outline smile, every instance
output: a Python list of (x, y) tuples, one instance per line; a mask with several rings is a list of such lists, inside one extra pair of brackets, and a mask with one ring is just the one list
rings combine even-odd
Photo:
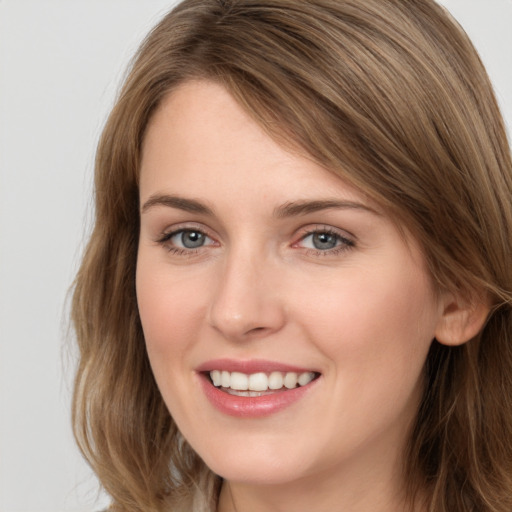
[(316, 388), (321, 380), (321, 374), (311, 369), (297, 367), (281, 363), (261, 360), (254, 360), (244, 361), (229, 359), (219, 359), (202, 364), (196, 370), (196, 374), (199, 378), (199, 382), (206, 398), (216, 410), (226, 415), (241, 418), (258, 418), (272, 415), (303, 400)]
[(214, 386), (232, 395), (254, 397), (281, 390), (293, 389), (299, 386), (305, 386), (315, 379), (317, 375), (315, 372), (283, 372), (275, 371), (268, 374), (264, 372), (260, 372), (248, 374), (240, 372), (231, 372), (224, 370), (213, 370), (209, 372), (210, 379)]

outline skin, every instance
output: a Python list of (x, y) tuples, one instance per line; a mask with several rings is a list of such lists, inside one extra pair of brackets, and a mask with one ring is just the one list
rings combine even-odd
[[(208, 82), (188, 82), (169, 94), (152, 118), (144, 140), (140, 182), (141, 226), (137, 268), (137, 297), (151, 365), (163, 398), (183, 435), (211, 469), (225, 479), (218, 510), (224, 511), (393, 511), (402, 510), (402, 453), (421, 395), (424, 362), (433, 337), (445, 335), (448, 314), (455, 308), (445, 295), (434, 294), (421, 252), (412, 238), (403, 237), (388, 217), (362, 194), (308, 158), (283, 148), (268, 136), (220, 85)], [(321, 374), (311, 391), (289, 407), (267, 417), (251, 419), (228, 416), (214, 408), (202, 392), (196, 368), (207, 360), (226, 357), (239, 360), (264, 359), (309, 368)], [(275, 210), (291, 203), (320, 200), (344, 201), (351, 206), (277, 216)], [(198, 230), (206, 234), (205, 245), (193, 250), (183, 247), (179, 229)], [(175, 202), (158, 201), (165, 194), (198, 201), (211, 211), (187, 211)], [(333, 233), (337, 246), (328, 250), (315, 248), (311, 231)]]

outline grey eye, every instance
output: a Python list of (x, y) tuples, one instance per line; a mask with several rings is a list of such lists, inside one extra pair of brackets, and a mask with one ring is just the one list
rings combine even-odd
[(174, 246), (183, 248), (188, 249), (193, 249), (201, 247), (210, 239), (203, 233), (199, 231), (193, 230), (183, 230), (176, 233), (172, 236), (171, 241)]
[(333, 248), (337, 246), (339, 242), (339, 236), (331, 233), (323, 232), (318, 232), (311, 235), (311, 242), (314, 248), (318, 250), (328, 250)]

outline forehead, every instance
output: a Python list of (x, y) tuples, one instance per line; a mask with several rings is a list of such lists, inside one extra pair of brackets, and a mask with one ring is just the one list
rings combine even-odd
[(178, 187), (184, 192), (192, 194), (212, 192), (222, 186), (227, 190), (237, 190), (241, 193), (249, 186), (249, 192), (261, 195), (273, 187), (283, 195), (328, 195), (342, 192), (347, 196), (360, 198), (363, 194), (334, 174), (321, 166), (306, 154), (284, 146), (268, 135), (264, 129), (252, 119), (224, 87), (216, 83), (205, 81), (194, 81), (184, 83), (167, 95), (151, 119), (145, 135), (141, 164), (141, 198), (162, 188), (171, 189)]

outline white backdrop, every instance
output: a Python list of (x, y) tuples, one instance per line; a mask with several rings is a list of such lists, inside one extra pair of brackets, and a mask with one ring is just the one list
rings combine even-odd
[[(68, 345), (66, 295), (78, 263), (92, 209), (90, 202), (94, 148), (127, 63), (143, 36), (172, 4), (172, 0), (0, 0), (0, 512), (90, 512), (100, 509), (105, 500), (98, 492), (97, 482), (81, 459), (73, 443), (69, 423), (70, 386), (73, 366)], [(480, 52), (494, 83), (510, 132), (512, 123), (512, 0), (442, 0), (467, 30)]]

